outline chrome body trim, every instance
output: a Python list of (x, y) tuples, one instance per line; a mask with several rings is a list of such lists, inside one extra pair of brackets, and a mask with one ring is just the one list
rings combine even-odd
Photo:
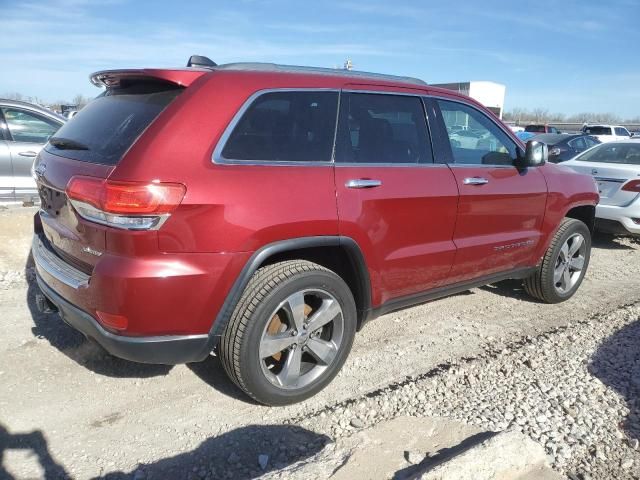
[(32, 252), (36, 268), (39, 272), (44, 271), (62, 283), (72, 288), (77, 289), (86, 288), (90, 280), (90, 276), (68, 264), (62, 259), (49, 250), (44, 244), (38, 235), (34, 235), (32, 243)]
[(594, 179), (597, 181), (603, 181), (615, 183), (624, 183), (628, 181), (627, 179), (620, 179), (616, 178), (602, 177), (594, 176)]
[(463, 184), (466, 185), (481, 185), (488, 184), (489, 180), (485, 178), (477, 177), (468, 177), (463, 180)]
[[(157, 215), (120, 215), (102, 211), (87, 203), (69, 198), (69, 201), (73, 208), (80, 217), (86, 221), (122, 230), (141, 231), (149, 231), (158, 230), (166, 221), (170, 217), (169, 213)], [(96, 217), (99, 215), (103, 215), (111, 218), (115, 217), (122, 218), (142, 218), (157, 219), (150, 227), (128, 227), (109, 222), (108, 220), (103, 220)], [(94, 214), (94, 217), (86, 217), (80, 212), (83, 209)]]
[(378, 187), (382, 185), (382, 181), (375, 179), (351, 179), (346, 182), (345, 185), (346, 188), (359, 189), (373, 188)]

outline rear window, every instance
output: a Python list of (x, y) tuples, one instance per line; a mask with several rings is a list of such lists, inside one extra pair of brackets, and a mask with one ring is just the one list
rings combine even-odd
[(589, 135), (612, 135), (612, 132), (610, 127), (595, 126), (591, 127), (584, 127), (584, 133), (588, 134)]
[(588, 151), (575, 159), (581, 161), (608, 163), (615, 163), (640, 165), (640, 144), (628, 143), (605, 143)]
[(545, 133), (546, 131), (545, 126), (541, 125), (527, 125), (525, 129), (526, 132), (539, 133)]
[(108, 165), (116, 165), (122, 157), (144, 131), (169, 104), (183, 91), (182, 87), (161, 83), (135, 83), (137, 84), (110, 89), (92, 101), (80, 111), (53, 136), (45, 148), (48, 152), (77, 160)]

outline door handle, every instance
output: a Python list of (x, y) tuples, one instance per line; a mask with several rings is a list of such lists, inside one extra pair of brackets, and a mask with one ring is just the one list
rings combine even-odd
[(464, 185), (483, 185), (489, 183), (489, 182), (490, 181), (485, 178), (479, 177), (468, 177), (463, 180)]
[(360, 189), (367, 188), (373, 188), (378, 187), (382, 185), (382, 181), (374, 179), (351, 179), (346, 182), (345, 185), (348, 188)]
[(18, 155), (25, 157), (30, 157), (32, 158), (37, 156), (37, 152), (31, 151), (25, 151), (23, 152), (19, 152)]

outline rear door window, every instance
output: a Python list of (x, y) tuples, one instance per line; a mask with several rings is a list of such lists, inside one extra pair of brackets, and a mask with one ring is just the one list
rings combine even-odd
[(338, 104), (338, 92), (328, 91), (286, 91), (265, 93), (257, 98), (244, 113), (231, 133), (222, 150), (222, 159), (237, 161), (293, 162), (331, 162)]
[(426, 117), (422, 101), (419, 97), (405, 95), (357, 93), (343, 93), (336, 145), (336, 162), (351, 163), (417, 164), (422, 163), (433, 163), (433, 157), (427, 128)]
[(23, 109), (10, 107), (3, 107), (2, 109), (10, 137), (14, 141), (19, 142), (36, 143), (43, 144), (60, 128), (61, 124), (43, 116)]
[(45, 148), (48, 152), (77, 160), (108, 165), (116, 165), (122, 157), (144, 131), (169, 104), (183, 91), (183, 87), (157, 82), (144, 82), (107, 90), (104, 94), (91, 101), (57, 132), (50, 140)]

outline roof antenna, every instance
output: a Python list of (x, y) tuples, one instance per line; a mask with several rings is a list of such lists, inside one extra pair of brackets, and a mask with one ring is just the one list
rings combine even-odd
[(217, 66), (217, 64), (207, 57), (199, 55), (193, 55), (188, 59), (187, 67), (203, 67), (208, 68)]

